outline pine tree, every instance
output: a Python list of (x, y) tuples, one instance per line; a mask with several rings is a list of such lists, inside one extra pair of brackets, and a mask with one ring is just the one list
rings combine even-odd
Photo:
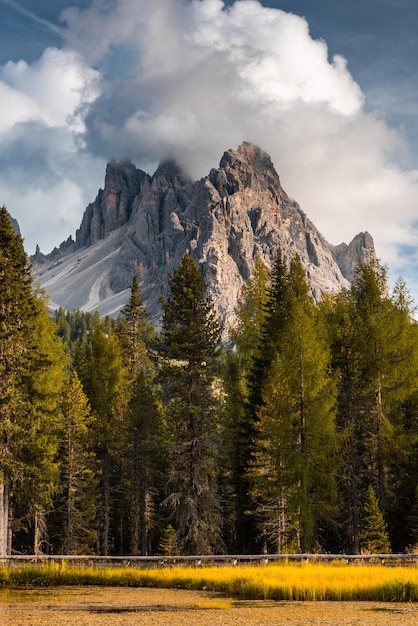
[(62, 420), (62, 438), (60, 450), (61, 489), (56, 507), (63, 530), (61, 541), (63, 554), (90, 554), (96, 551), (98, 542), (96, 500), (98, 487), (97, 483), (95, 455), (92, 450), (94, 421), (91, 416), (87, 398), (83, 391), (81, 384), (75, 370), (63, 389), (61, 404)]
[(263, 313), (259, 327), (259, 333), (255, 347), (248, 379), (249, 393), (249, 401), (248, 408), (250, 421), (255, 419), (258, 410), (262, 404), (263, 386), (269, 374), (271, 364), (277, 351), (280, 347), (282, 333), (288, 319), (291, 297), (290, 275), (283, 258), (280, 247), (276, 253), (265, 300)]
[[(379, 502), (383, 515), (386, 507), (385, 484), (385, 450), (390, 431), (390, 425), (386, 403), (386, 390), (392, 386), (393, 375), (390, 369), (393, 362), (391, 353), (393, 347), (391, 335), (394, 329), (392, 325), (393, 320), (391, 314), (393, 309), (389, 300), (386, 273), (386, 268), (382, 266), (374, 258), (358, 264), (355, 278), (351, 287), (351, 295), (355, 308), (356, 337), (353, 347), (357, 352), (360, 366), (361, 388), (363, 414), (362, 419), (368, 434), (365, 452), (368, 456), (368, 465), (374, 469), (378, 487)], [(374, 479), (369, 476), (369, 482)]]
[(354, 348), (357, 331), (355, 310), (349, 294), (343, 292), (335, 297), (329, 298), (321, 303), (321, 314), (328, 329), (332, 356), (331, 365), (338, 381), (337, 408), (336, 424), (339, 438), (339, 453), (340, 465), (338, 477), (338, 484), (341, 501), (339, 520), (343, 536), (336, 540), (335, 550), (343, 550), (351, 554), (359, 554), (359, 524), (361, 504), (367, 478), (367, 473), (365, 449), (368, 435), (367, 426), (364, 418), (361, 360), (359, 354)]
[(21, 417), (21, 426), (23, 430), (19, 443), (19, 453), (26, 466), (24, 479), (14, 488), (15, 518), (18, 508), (24, 511), (23, 520), (27, 519), (34, 528), (33, 549), (35, 554), (49, 549), (47, 517), (52, 507), (53, 497), (59, 486), (59, 471), (57, 455), (59, 442), (60, 414), (59, 405), (62, 387), (67, 377), (68, 356), (61, 339), (56, 335), (56, 326), (49, 316), (46, 298), (40, 293), (35, 293), (35, 308), (30, 346), (30, 369), (26, 373), (22, 381), (22, 388), (28, 400), (27, 409)]
[(358, 264), (355, 278), (349, 291), (333, 299), (329, 307), (332, 312), (327, 319), (331, 337), (334, 367), (338, 374), (339, 384), (337, 425), (342, 441), (341, 457), (342, 461), (341, 490), (343, 501), (341, 523), (347, 531), (343, 548), (353, 553), (359, 551), (359, 514), (363, 497), (368, 485), (373, 484), (377, 486), (379, 503), (382, 514), (386, 517), (388, 489), (393, 503), (404, 500), (397, 487), (400, 474), (398, 464), (403, 455), (401, 451), (405, 441), (404, 412), (405, 403), (416, 387), (417, 373), (417, 336), (410, 309), (410, 302), (404, 284), (399, 283), (393, 298), (389, 294), (385, 268), (374, 258)]
[(163, 424), (161, 403), (158, 397), (151, 377), (142, 369), (138, 374), (131, 391), (131, 396), (127, 412), (125, 464), (129, 486), (130, 536), (130, 554), (138, 554), (147, 555), (152, 553), (152, 534), (155, 529), (156, 521), (157, 498), (160, 491), (160, 474), (164, 466), (162, 446), (164, 429)]
[(161, 450), (163, 424), (160, 398), (157, 393), (155, 378), (155, 366), (149, 354), (148, 345), (153, 335), (154, 330), (148, 319), (148, 313), (145, 308), (137, 276), (134, 276), (131, 287), (131, 295), (119, 321), (117, 332), (120, 338), (127, 374), (128, 385), (126, 392), (129, 399), (125, 419), (125, 435), (124, 452), (121, 466), (125, 487), (125, 509), (130, 521), (128, 536), (126, 540), (131, 554), (139, 554), (146, 555), (152, 553), (152, 540), (157, 522), (158, 499), (160, 490), (160, 475), (164, 465)]
[(254, 438), (254, 414), (250, 413), (248, 384), (266, 311), (267, 293), (269, 282), (269, 274), (263, 262), (258, 259), (255, 263), (253, 275), (243, 287), (236, 312), (237, 320), (230, 334), (235, 349), (226, 351), (224, 363), (225, 420), (223, 425), (226, 456), (223, 465), (225, 469), (225, 478), (222, 482), (225, 521), (228, 529), (228, 548), (235, 553), (253, 552), (255, 531), (249, 511), (252, 505), (249, 495), (249, 485), (247, 473), (249, 459), (251, 455), (251, 448)]
[(97, 505), (99, 521), (99, 539), (100, 553), (106, 557), (111, 551), (123, 551), (123, 532), (124, 516), (120, 506), (123, 500), (122, 473), (121, 467), (125, 437), (125, 418), (127, 400), (126, 395), (127, 378), (119, 339), (115, 331), (110, 331), (102, 320), (95, 325), (91, 339), (91, 346), (86, 346), (85, 355), (81, 352), (76, 361), (76, 370), (88, 398), (95, 421), (94, 438), (94, 449), (99, 467), (99, 483), (100, 497)]
[(390, 544), (383, 516), (380, 510), (377, 498), (373, 488), (370, 484), (367, 490), (361, 519), (360, 542), (360, 549), (362, 554), (387, 554), (391, 552)]
[[(41, 531), (45, 526), (45, 511), (50, 505), (58, 474), (54, 458), (57, 445), (56, 432), (58, 400), (67, 362), (62, 344), (55, 336), (55, 328), (48, 318), (45, 299), (33, 291), (31, 272), (21, 236), (14, 232), (8, 211), (4, 207), (0, 209), (0, 420), (2, 434), (0, 440), (0, 555), (10, 553), (11, 521), (13, 515), (15, 519), (14, 525), (27, 529), (31, 526), (35, 529), (33, 541), (35, 552), (42, 540)], [(14, 505), (13, 513), (10, 505), (12, 492)]]
[(218, 445), (217, 402), (213, 390), (214, 372), (213, 364), (220, 338), (220, 330), (209, 297), (205, 294), (206, 286), (199, 268), (189, 255), (184, 255), (177, 271), (169, 279), (170, 293), (167, 299), (160, 301), (163, 311), (162, 332), (159, 350), (160, 356), (164, 359), (162, 380), (167, 393), (166, 410), (167, 427), (171, 438), (169, 464), (168, 496), (164, 502), (171, 512), (176, 529), (177, 545), (182, 552), (191, 554), (212, 553), (221, 546), (221, 522), (219, 500), (217, 490), (217, 467)]
[(30, 268), (27, 257), (24, 251), (22, 238), (13, 231), (10, 216), (4, 206), (0, 210), (0, 273), (1, 277), (0, 288), (0, 420), (2, 432), (0, 443), (0, 556), (10, 552), (9, 537), (10, 511), (9, 503), (17, 471), (17, 461), (14, 451), (15, 442), (18, 435), (18, 411), (24, 402), (22, 395), (21, 381), (23, 373), (28, 367), (29, 361), (27, 342), (34, 305)]
[(153, 333), (153, 328), (148, 319), (148, 313), (145, 308), (136, 274), (132, 281), (130, 299), (122, 312), (122, 316), (119, 320), (118, 334), (120, 335), (122, 347), (125, 356), (126, 364), (129, 374), (129, 378), (134, 381), (140, 370), (151, 367), (150, 359), (147, 352), (147, 343)]

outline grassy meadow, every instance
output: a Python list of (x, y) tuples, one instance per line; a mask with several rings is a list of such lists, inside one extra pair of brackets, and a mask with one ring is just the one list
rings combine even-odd
[(120, 568), (94, 568), (52, 563), (42, 565), (0, 566), (0, 586), (37, 586), (84, 585), (171, 588), (220, 592), (226, 596), (247, 600), (366, 601), (397, 602), (418, 602), (418, 567), (398, 567), (379, 565), (316, 564), (312, 563), (291, 564), (287, 563), (263, 565), (209, 567), (174, 567), (159, 569)]

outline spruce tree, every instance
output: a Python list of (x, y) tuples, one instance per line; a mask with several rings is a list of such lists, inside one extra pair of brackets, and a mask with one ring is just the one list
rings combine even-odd
[(163, 312), (162, 330), (159, 352), (163, 362), (162, 382), (166, 390), (166, 417), (170, 440), (168, 495), (165, 502), (171, 513), (176, 532), (177, 544), (182, 553), (195, 554), (213, 553), (221, 548), (221, 519), (217, 485), (218, 431), (217, 400), (214, 393), (214, 361), (220, 339), (220, 329), (200, 270), (190, 255), (185, 255), (176, 271), (169, 279), (170, 292), (168, 298), (160, 300)]
[(338, 486), (341, 499), (341, 504), (338, 518), (341, 530), (341, 537), (337, 537), (334, 551), (343, 550), (350, 554), (359, 554), (359, 526), (361, 503), (367, 479), (365, 452), (367, 437), (367, 426), (363, 418), (364, 410), (362, 387), (362, 375), (360, 355), (354, 348), (357, 331), (355, 310), (349, 294), (343, 292), (336, 296), (327, 299), (321, 303), (321, 313), (328, 330), (332, 356), (331, 365), (337, 380), (337, 407), (336, 424), (339, 440), (339, 459)]
[(378, 501), (373, 487), (370, 484), (367, 490), (361, 518), (360, 543), (360, 551), (364, 554), (389, 554), (391, 550), (385, 522), (382, 514), (380, 510)]
[(156, 390), (153, 378), (143, 369), (138, 374), (130, 392), (130, 399), (127, 412), (126, 437), (126, 442), (124, 454), (124, 464), (127, 482), (129, 486), (130, 553), (148, 555), (152, 553), (152, 541), (157, 524), (157, 511), (162, 489), (161, 482), (161, 474), (165, 465), (164, 454), (164, 428), (161, 403)]
[[(410, 300), (403, 284), (399, 283), (392, 298), (389, 294), (385, 268), (374, 258), (358, 264), (355, 278), (349, 291), (328, 301), (326, 314), (331, 337), (333, 365), (338, 375), (338, 396), (337, 427), (341, 434), (341, 492), (343, 499), (341, 522), (347, 532), (342, 549), (356, 553), (359, 549), (359, 515), (363, 497), (369, 484), (376, 484), (381, 512), (386, 517), (388, 493), (392, 518), (396, 527), (396, 508), (407, 513), (407, 509), (398, 507), (406, 499), (399, 491), (401, 463), (405, 441), (411, 441), (412, 430), (408, 436), (405, 431), (405, 419), (409, 396), (415, 392), (417, 376), (417, 335), (410, 307)], [(405, 467), (404, 479), (408, 482), (409, 469)]]
[(149, 313), (146, 311), (140, 288), (136, 274), (132, 281), (130, 299), (122, 312), (122, 316), (119, 320), (118, 333), (121, 338), (122, 349), (124, 354), (129, 377), (133, 382), (140, 371), (145, 368), (149, 369), (151, 365), (149, 356), (147, 352), (147, 343), (150, 339), (153, 333), (153, 328), (148, 319)]
[(121, 340), (122, 351), (127, 373), (128, 385), (126, 389), (128, 401), (125, 419), (125, 440), (122, 467), (125, 489), (125, 502), (126, 514), (130, 522), (126, 540), (131, 554), (149, 555), (152, 551), (152, 541), (157, 524), (157, 514), (161, 483), (160, 476), (164, 466), (161, 445), (163, 438), (163, 424), (160, 399), (157, 390), (155, 365), (150, 357), (148, 347), (154, 330), (148, 319), (148, 313), (145, 308), (137, 276), (134, 276), (131, 287), (131, 294), (118, 325), (118, 334)]

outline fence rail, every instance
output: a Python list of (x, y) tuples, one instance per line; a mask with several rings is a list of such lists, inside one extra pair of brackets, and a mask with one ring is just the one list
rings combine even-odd
[(122, 567), (145, 568), (156, 568), (177, 566), (181, 565), (194, 567), (231, 565), (235, 566), (253, 564), (262, 565), (279, 562), (342, 563), (355, 565), (366, 564), (381, 564), (395, 566), (418, 566), (418, 554), (383, 554), (361, 555), (329, 554), (272, 554), (250, 555), (202, 555), (196, 556), (192, 555), (184, 556), (113, 556), (79, 555), (40, 555), (13, 555), (0, 557), (0, 565), (5, 565), (11, 567), (26, 564), (36, 565), (50, 563), (60, 564), (65, 563), (72, 565), (96, 567)]

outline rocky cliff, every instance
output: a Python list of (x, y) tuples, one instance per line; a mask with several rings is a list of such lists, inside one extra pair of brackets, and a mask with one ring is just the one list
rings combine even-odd
[(269, 156), (251, 143), (243, 143), (238, 149), (225, 152), (219, 166), (199, 181), (191, 181), (173, 161), (162, 162), (152, 177), (128, 162), (110, 163), (107, 167), (104, 190), (100, 190), (94, 202), (87, 207), (75, 239), (70, 238), (49, 255), (35, 254), (35, 276), (50, 294), (52, 306), (98, 310), (105, 314), (115, 314), (126, 303), (133, 275), (138, 274), (147, 306), (155, 323), (160, 312), (157, 298), (167, 290), (167, 275), (176, 269), (183, 255), (188, 252), (200, 266), (222, 322), (231, 322), (242, 285), (251, 275), (255, 259), (262, 258), (269, 267), (279, 246), (288, 261), (297, 252), (306, 270), (314, 298), (318, 299), (326, 291), (335, 292), (349, 285), (358, 259), (364, 259), (366, 254), (374, 254), (372, 237), (367, 233), (360, 233), (350, 244), (330, 245), (307, 217), (296, 202), (287, 196)]

